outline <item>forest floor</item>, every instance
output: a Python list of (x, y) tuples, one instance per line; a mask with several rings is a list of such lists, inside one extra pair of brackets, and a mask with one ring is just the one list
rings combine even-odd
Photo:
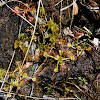
[(100, 98), (100, 13), (99, 4), (98, 0), (87, 0), (89, 1), (81, 0), (19, 0), (13, 0), (15, 1), (5, 2), (5, 1), (0, 4), (0, 35), (1, 39), (0, 40), (0, 86), (1, 84), (0, 93), (0, 99), (9, 100), (13, 99), (16, 100), (37, 100), (41, 99), (45, 100), (59, 100), (99, 100)]

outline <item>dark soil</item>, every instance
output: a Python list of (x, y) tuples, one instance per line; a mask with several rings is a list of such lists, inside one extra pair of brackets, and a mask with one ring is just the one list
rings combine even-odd
[[(3, 7), (0, 7), (0, 38), (1, 36), (0, 43), (0, 67), (5, 68), (7, 68), (8, 67), (11, 60), (11, 58), (13, 54), (14, 48), (14, 44), (15, 40), (17, 40), (19, 32), (19, 28), (21, 24), (22, 19), (20, 18), (9, 9), (4, 5)], [(18, 52), (17, 53), (16, 55), (15, 53), (15, 57), (13, 62), (12, 67), (15, 67), (15, 61), (21, 60), (23, 57), (22, 53)], [(25, 22), (24, 21), (22, 27), (21, 32), (25, 32), (25, 30), (28, 26), (29, 25)], [(12, 8), (16, 6), (12, 3), (10, 3), (10, 5)]]

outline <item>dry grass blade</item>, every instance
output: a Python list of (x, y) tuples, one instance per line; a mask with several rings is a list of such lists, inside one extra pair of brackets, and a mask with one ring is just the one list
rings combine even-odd
[(8, 68), (3, 82), (0, 89), (1, 91), (3, 87), (8, 73), (10, 68), (15, 55), (15, 50), (14, 50), (11, 61)]
[(83, 93), (88, 97), (89, 96), (92, 100), (92, 97), (86, 93), (78, 86), (72, 81), (71, 81), (74, 86), (79, 89), (79, 91)]
[(22, 65), (22, 67), (24, 63), (27, 56), (28, 52), (33, 40), (34, 35), (36, 28), (37, 25), (39, 12), (41, 0), (39, 0), (38, 6), (36, 19), (35, 23), (34, 30), (32, 34), (32, 37), (28, 48), (23, 61)]
[(61, 11), (65, 10), (72, 6), (73, 6), (74, 2), (78, 1), (76, 0), (73, 2), (73, 3), (68, 6), (65, 7), (61, 9)]
[(0, 6), (2, 6), (9, 2), (17, 1), (19, 0), (10, 0), (4, 1), (6, 0), (0, 0)]

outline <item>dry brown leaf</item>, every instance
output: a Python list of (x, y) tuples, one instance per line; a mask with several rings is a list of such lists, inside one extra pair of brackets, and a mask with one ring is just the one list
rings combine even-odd
[(38, 63), (39, 59), (39, 53), (40, 53), (39, 49), (36, 49), (34, 57), (35, 61), (37, 61)]
[(74, 15), (77, 15), (78, 13), (78, 6), (76, 2), (75, 2), (73, 6), (74, 6), (73, 9), (74, 7), (73, 11), (74, 9)]
[(74, 34), (71, 33), (73, 33), (68, 26), (67, 28), (65, 28), (63, 32), (64, 32), (65, 35), (71, 35), (69, 36), (75, 37)]
[(22, 70), (24, 70), (30, 67), (33, 63), (34, 62), (25, 62), (27, 63), (23, 65)]

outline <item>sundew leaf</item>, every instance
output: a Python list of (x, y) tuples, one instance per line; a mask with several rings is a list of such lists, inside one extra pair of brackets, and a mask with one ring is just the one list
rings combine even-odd
[(56, 56), (57, 60), (61, 57), (59, 55)]
[(29, 22), (32, 22), (34, 19), (34, 17), (28, 16), (29, 18)]
[(23, 38), (25, 35), (25, 33), (21, 33), (19, 37), (23, 39)]
[(59, 50), (60, 57), (62, 54), (62, 50)]
[(14, 11), (17, 15), (20, 14), (20, 9), (17, 5), (14, 9)]
[(11, 97), (11, 93), (9, 93), (8, 92), (7, 97)]
[(22, 86), (24, 82), (25, 81), (21, 81), (20, 84), (20, 86)]
[(14, 82), (14, 84), (17, 88), (18, 85), (18, 82)]
[(47, 52), (44, 52), (44, 57), (47, 57)]
[(23, 76), (23, 78), (26, 78), (27, 77), (27, 73), (24, 73)]
[(58, 72), (58, 68), (57, 66), (54, 70), (54, 72)]
[(18, 86), (17, 88), (19, 91), (20, 87), (20, 86)]
[(33, 76), (32, 81), (36, 81), (36, 77), (34, 77)]
[(73, 52), (68, 50), (67, 53), (70, 54)]
[(86, 51), (90, 52), (92, 49), (92, 47), (88, 46), (90, 47), (86, 48)]
[(71, 43), (68, 43), (67, 45), (68, 47), (72, 47)]
[(73, 55), (71, 55), (70, 58), (71, 60), (75, 60), (75, 56)]

